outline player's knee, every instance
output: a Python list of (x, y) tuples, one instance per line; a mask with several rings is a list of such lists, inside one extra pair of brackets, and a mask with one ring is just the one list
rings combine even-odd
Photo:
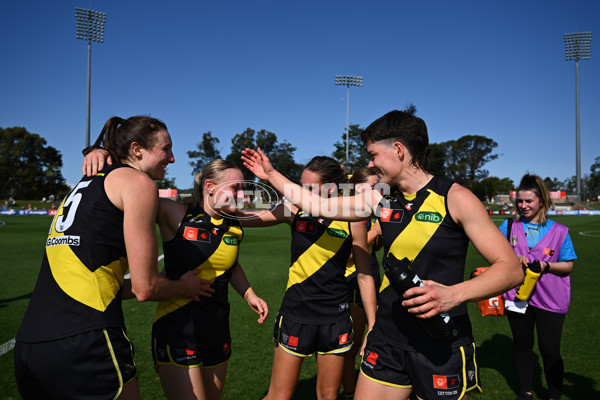
[(317, 391), (317, 396), (318, 400), (337, 400), (339, 389), (340, 388), (318, 388)]

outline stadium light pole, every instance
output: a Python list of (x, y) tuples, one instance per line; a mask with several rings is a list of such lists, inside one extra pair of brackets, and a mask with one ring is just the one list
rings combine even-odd
[(346, 159), (345, 163), (347, 164), (349, 159), (349, 103), (350, 86), (363, 86), (363, 77), (357, 76), (336, 75), (335, 80), (335, 85), (347, 86), (347, 110), (346, 133)]
[(589, 60), (591, 57), (591, 48), (592, 32), (580, 32), (576, 33), (572, 33), (564, 34), (565, 50), (565, 60), (570, 61), (575, 61), (576, 77), (576, 176), (577, 198), (578, 201), (582, 201), (581, 194), (581, 171), (580, 148), (580, 130), (579, 107), (579, 60)]
[(75, 14), (77, 21), (76, 39), (86, 40), (88, 43), (88, 57), (87, 80), (87, 106), (86, 129), (86, 147), (89, 147), (90, 143), (90, 121), (91, 91), (91, 46), (92, 42), (104, 43), (104, 24), (106, 21), (106, 14), (102, 12), (87, 9), (75, 8)]

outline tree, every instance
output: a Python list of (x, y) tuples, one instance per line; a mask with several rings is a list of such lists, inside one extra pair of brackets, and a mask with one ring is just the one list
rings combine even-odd
[(449, 178), (446, 169), (446, 147), (442, 144), (434, 143), (430, 143), (430, 155), (429, 159), (430, 161), (429, 172), (434, 175), (443, 178)]
[[(239, 165), (241, 164), (241, 157), (243, 149), (260, 147), (263, 152), (268, 156), (275, 169), (293, 181), (299, 182), (302, 166), (294, 162), (294, 153), (296, 148), (286, 141), (279, 143), (276, 134), (265, 130), (261, 130), (257, 132), (251, 128), (247, 128), (244, 132), (236, 134), (232, 139), (231, 153), (225, 158)], [(254, 176), (252, 172), (245, 168), (241, 168), (245, 180), (253, 180)]]
[(300, 181), (303, 170), (303, 165), (299, 164), (294, 161), (293, 155), (296, 150), (290, 143), (283, 141), (282, 143), (277, 145), (277, 149), (271, 153), (269, 157), (274, 167), (279, 171), (285, 171), (284, 175), (293, 182), (299, 183)]
[(588, 190), (590, 197), (590, 201), (598, 201), (600, 194), (600, 156), (595, 158), (593, 165), (591, 165), (589, 178), (587, 183), (588, 185)]
[(555, 176), (552, 180), (550, 177), (547, 177), (543, 179), (549, 191), (558, 191), (563, 189), (563, 182), (559, 181)]
[(365, 146), (361, 138), (361, 135), (364, 130), (356, 124), (349, 125), (348, 156), (348, 160), (346, 163), (346, 133), (344, 132), (342, 136), (342, 141), (334, 144), (335, 149), (331, 156), (345, 166), (349, 172), (353, 172), (361, 168), (367, 167), (370, 158)]
[(188, 163), (193, 167), (192, 175), (195, 175), (201, 171), (204, 165), (214, 159), (221, 158), (220, 152), (215, 146), (221, 141), (217, 138), (212, 136), (211, 130), (203, 133), (202, 140), (197, 145), (197, 150), (188, 151), (187, 153), (189, 158), (193, 160)]
[[(349, 173), (351, 173), (361, 168), (367, 167), (370, 161), (370, 157), (367, 151), (367, 146), (363, 142), (361, 136), (364, 129), (360, 128), (358, 124), (353, 124), (348, 126), (348, 159), (346, 162), (346, 131), (342, 135), (342, 141), (334, 144), (335, 149), (331, 156), (346, 167)], [(416, 114), (417, 110), (416, 106), (412, 103), (408, 103), (403, 111), (413, 116)]]
[(441, 144), (446, 150), (444, 167), (447, 176), (462, 185), (472, 189), (474, 184), (488, 177), (489, 172), (481, 168), (488, 162), (496, 159), (498, 155), (492, 153), (493, 149), (497, 147), (497, 143), (493, 140), (483, 136), (475, 135), (467, 135), (458, 139), (445, 142)]
[(577, 179), (575, 175), (574, 175), (569, 178), (565, 179), (562, 184), (563, 189), (568, 193), (575, 193), (577, 190)]
[(482, 201), (488, 201), (494, 197), (499, 194), (508, 194), (514, 187), (513, 181), (509, 178), (488, 177), (474, 184), (472, 190), (475, 195)]
[(0, 128), (0, 196), (5, 197), (11, 196), (23, 199), (32, 199), (46, 197), (50, 195), (61, 196), (69, 190), (61, 173), (62, 159), (60, 152), (53, 147), (47, 145), (46, 140), (37, 134), (31, 133), (22, 127), (12, 127), (7, 129)]
[(177, 189), (177, 187), (175, 183), (175, 178), (173, 178), (167, 177), (167, 173), (165, 173), (165, 175), (163, 179), (159, 181), (155, 181), (157, 185), (158, 189)]

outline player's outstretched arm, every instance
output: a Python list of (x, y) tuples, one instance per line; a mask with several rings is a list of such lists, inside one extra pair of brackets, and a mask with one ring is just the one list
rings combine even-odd
[(381, 194), (373, 190), (367, 190), (356, 196), (337, 196), (325, 198), (314, 192), (294, 183), (274, 169), (268, 158), (260, 148), (256, 150), (248, 148), (242, 151), (242, 158), (244, 165), (254, 173), (258, 178), (269, 182), (293, 204), (313, 216), (331, 219), (349, 221), (356, 221), (361, 220), (374, 214), (374, 208), (381, 198)]

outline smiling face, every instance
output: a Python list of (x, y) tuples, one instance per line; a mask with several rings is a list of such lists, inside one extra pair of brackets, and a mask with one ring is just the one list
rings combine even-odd
[(370, 156), (368, 167), (374, 171), (381, 182), (390, 185), (395, 185), (398, 177), (402, 169), (401, 163), (399, 159), (399, 152), (396, 144), (388, 145), (383, 141), (377, 142), (367, 141), (367, 150)]
[(214, 180), (206, 180), (205, 185), (206, 192), (204, 195), (205, 203), (204, 210), (214, 210), (216, 214), (225, 213), (234, 213), (237, 209), (238, 197), (243, 194), (244, 177), (239, 169), (233, 168), (228, 168), (221, 172), (218, 179)]
[(517, 193), (517, 207), (520, 215), (521, 215), (529, 222), (538, 223), (539, 218), (539, 214), (542, 207), (542, 204), (539, 198), (535, 192), (531, 190), (519, 190)]
[(172, 142), (169, 133), (165, 130), (160, 129), (155, 134), (155, 145), (150, 149), (141, 149), (142, 156), (140, 162), (140, 170), (148, 175), (155, 180), (160, 180), (164, 179), (167, 165), (175, 161), (172, 149)]
[(302, 174), (300, 182), (302, 186), (318, 194), (322, 193), (321, 192), (321, 187), (322, 183), (320, 174), (309, 170), (305, 169)]

